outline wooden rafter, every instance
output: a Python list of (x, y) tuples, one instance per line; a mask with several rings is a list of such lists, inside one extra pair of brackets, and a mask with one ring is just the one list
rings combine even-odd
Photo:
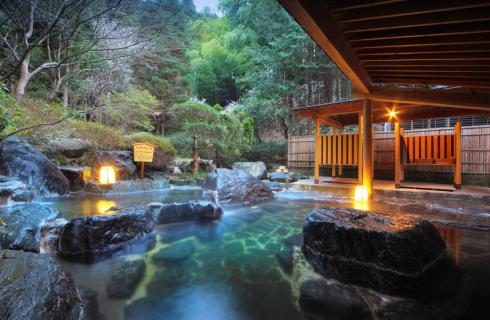
[(343, 124), (342, 123), (331, 118), (327, 116), (320, 116), (319, 118), (321, 122), (325, 124), (330, 127), (335, 127), (333, 128), (341, 129), (343, 128)]
[(376, 101), (380, 101), (396, 103), (404, 103), (446, 107), (480, 110), (486, 111), (490, 110), (490, 92), (486, 91), (480, 91), (467, 89), (463, 90), (425, 89), (399, 88), (386, 88), (380, 87), (374, 88), (370, 94), (365, 94), (354, 91), (353, 96), (360, 99), (370, 99)]
[(450, 29), (449, 25), (461, 23), (489, 21), (490, 17), (486, 10), (472, 9), (467, 9), (465, 10), (451, 11), (440, 15), (431, 13), (418, 15), (416, 19), (411, 16), (391, 18), (379, 20), (354, 23), (343, 29), (346, 34), (373, 31), (404, 29), (418, 27), (438, 26), (445, 25)]
[(338, 18), (338, 23), (349, 23), (363, 21), (391, 18), (433, 13), (444, 12), (467, 9), (486, 7), (490, 6), (490, 2), (484, 1), (467, 2), (459, 0), (447, 0), (445, 1), (434, 2), (428, 1), (410, 1), (402, 6), (397, 3), (390, 3), (378, 8), (375, 10), (357, 10), (345, 13)]
[(344, 35), (338, 28), (333, 19), (329, 18), (327, 9), (322, 1), (279, 0), (282, 4), (335, 63), (339, 68), (352, 82), (355, 88), (361, 92), (368, 93), (371, 85), (371, 80), (369, 75), (361, 64)]

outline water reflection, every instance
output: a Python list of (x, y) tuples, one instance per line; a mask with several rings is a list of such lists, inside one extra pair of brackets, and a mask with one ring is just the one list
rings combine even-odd
[(97, 199), (93, 200), (89, 198), (85, 198), (81, 200), (81, 216), (93, 216), (94, 214), (101, 215), (107, 215), (115, 213), (110, 209), (116, 206), (117, 202), (113, 200), (103, 199)]
[(456, 228), (449, 227), (439, 224), (434, 224), (435, 227), (443, 239), (446, 244), (448, 248), (453, 254), (456, 265), (460, 265), (461, 251), (461, 230)]

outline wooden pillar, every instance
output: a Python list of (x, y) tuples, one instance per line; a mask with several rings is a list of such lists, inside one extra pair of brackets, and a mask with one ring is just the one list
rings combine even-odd
[(395, 158), (394, 156), (395, 164), (395, 188), (399, 189), (400, 188), (401, 176), (401, 164), (400, 159), (401, 155), (400, 150), (401, 143), (400, 138), (400, 127), (399, 122), (395, 122)]
[(339, 135), (338, 136), (338, 157), (339, 169), (338, 167), (339, 176), (342, 176), (342, 162), (344, 149), (342, 139), (342, 131), (340, 128), (338, 131)]
[(363, 184), (363, 137), (362, 139), (363, 133), (362, 135), (363, 129), (363, 115), (361, 111), (359, 114), (359, 131), (358, 129), (359, 135), (358, 133), (359, 141), (358, 164), (358, 176), (359, 184)]
[(367, 190), (368, 195), (368, 199), (371, 200), (373, 192), (373, 158), (372, 154), (373, 146), (372, 142), (373, 138), (372, 123), (372, 115), (371, 100), (364, 100), (363, 111), (363, 163), (363, 185)]
[(400, 166), (400, 181), (404, 181), (404, 170), (403, 163), (406, 161), (407, 157), (407, 153), (406, 144), (404, 136), (404, 128), (400, 128), (400, 143), (401, 141), (400, 149), (401, 153)]
[(332, 160), (332, 177), (336, 177), (336, 172), (337, 154), (337, 137), (336, 133), (337, 129), (336, 128), (332, 128), (332, 151), (333, 155)]
[(320, 129), (320, 125), (321, 123), (319, 118), (317, 116), (315, 126), (315, 157), (314, 176), (314, 180), (315, 184), (318, 184), (320, 180), (319, 177), (319, 170), (321, 155), (321, 142)]
[(455, 144), (454, 148), (455, 152), (455, 161), (456, 159), (455, 168), (454, 185), (456, 189), (461, 189), (462, 178), (461, 173), (462, 175), (461, 151), (461, 122), (457, 122), (454, 128)]

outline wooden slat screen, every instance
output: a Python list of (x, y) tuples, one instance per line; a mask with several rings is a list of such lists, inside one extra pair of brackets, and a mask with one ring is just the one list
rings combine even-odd
[(402, 158), (402, 163), (414, 164), (421, 163), (429, 165), (430, 164), (443, 164), (454, 163), (455, 159), (455, 136), (446, 134), (444, 135), (431, 135), (409, 136), (403, 138), (404, 147), (407, 151), (403, 160)]
[(359, 134), (337, 134), (335, 135), (325, 135), (321, 137), (322, 141), (322, 147), (321, 154), (323, 155), (321, 158), (321, 165), (343, 165), (350, 166), (358, 164), (358, 148)]

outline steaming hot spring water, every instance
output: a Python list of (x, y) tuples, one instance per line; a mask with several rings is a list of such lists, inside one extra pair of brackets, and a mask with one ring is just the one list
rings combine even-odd
[[(108, 259), (89, 264), (77, 263), (59, 259), (64, 268), (72, 274), (77, 285), (97, 291), (98, 312), (107, 319), (321, 319), (330, 318), (328, 313), (321, 317), (303, 310), (298, 306), (299, 286), (305, 279), (318, 277), (302, 256), (300, 246), (302, 230), (306, 215), (315, 209), (327, 206), (342, 207), (356, 207), (352, 194), (342, 193), (317, 193), (298, 191), (276, 192), (274, 201), (247, 207), (237, 206), (224, 208), (224, 213), (220, 220), (208, 223), (188, 222), (156, 226), (157, 238), (156, 244), (151, 250), (143, 252), (137, 248), (131, 248)], [(415, 317), (462, 319), (488, 317), (490, 294), (490, 204), (482, 200), (445, 199), (437, 201), (414, 197), (384, 197), (379, 197), (367, 209), (395, 214), (409, 213), (423, 216), (433, 222), (446, 244), (450, 257), (462, 271), (465, 280), (456, 298), (447, 302), (424, 302), (409, 300), (397, 304), (397, 298), (375, 295), (366, 297), (371, 313), (382, 319), (409, 319)], [(105, 196), (45, 198), (44, 203), (61, 211), (66, 219), (89, 215), (102, 215), (110, 213), (109, 208), (146, 204), (154, 201), (165, 202), (183, 202), (202, 199), (201, 189), (176, 189), (166, 191)], [(126, 299), (112, 299), (107, 296), (106, 285), (114, 271), (124, 261), (142, 259), (146, 264), (144, 276), (133, 295)], [(189, 249), (185, 257), (171, 263), (156, 263), (151, 257), (162, 248), (180, 244)], [(327, 298), (340, 308), (356, 299), (349, 291), (340, 291)], [(288, 273), (280, 262), (281, 252), (294, 252), (294, 269)], [(345, 318), (340, 310), (334, 318)]]

